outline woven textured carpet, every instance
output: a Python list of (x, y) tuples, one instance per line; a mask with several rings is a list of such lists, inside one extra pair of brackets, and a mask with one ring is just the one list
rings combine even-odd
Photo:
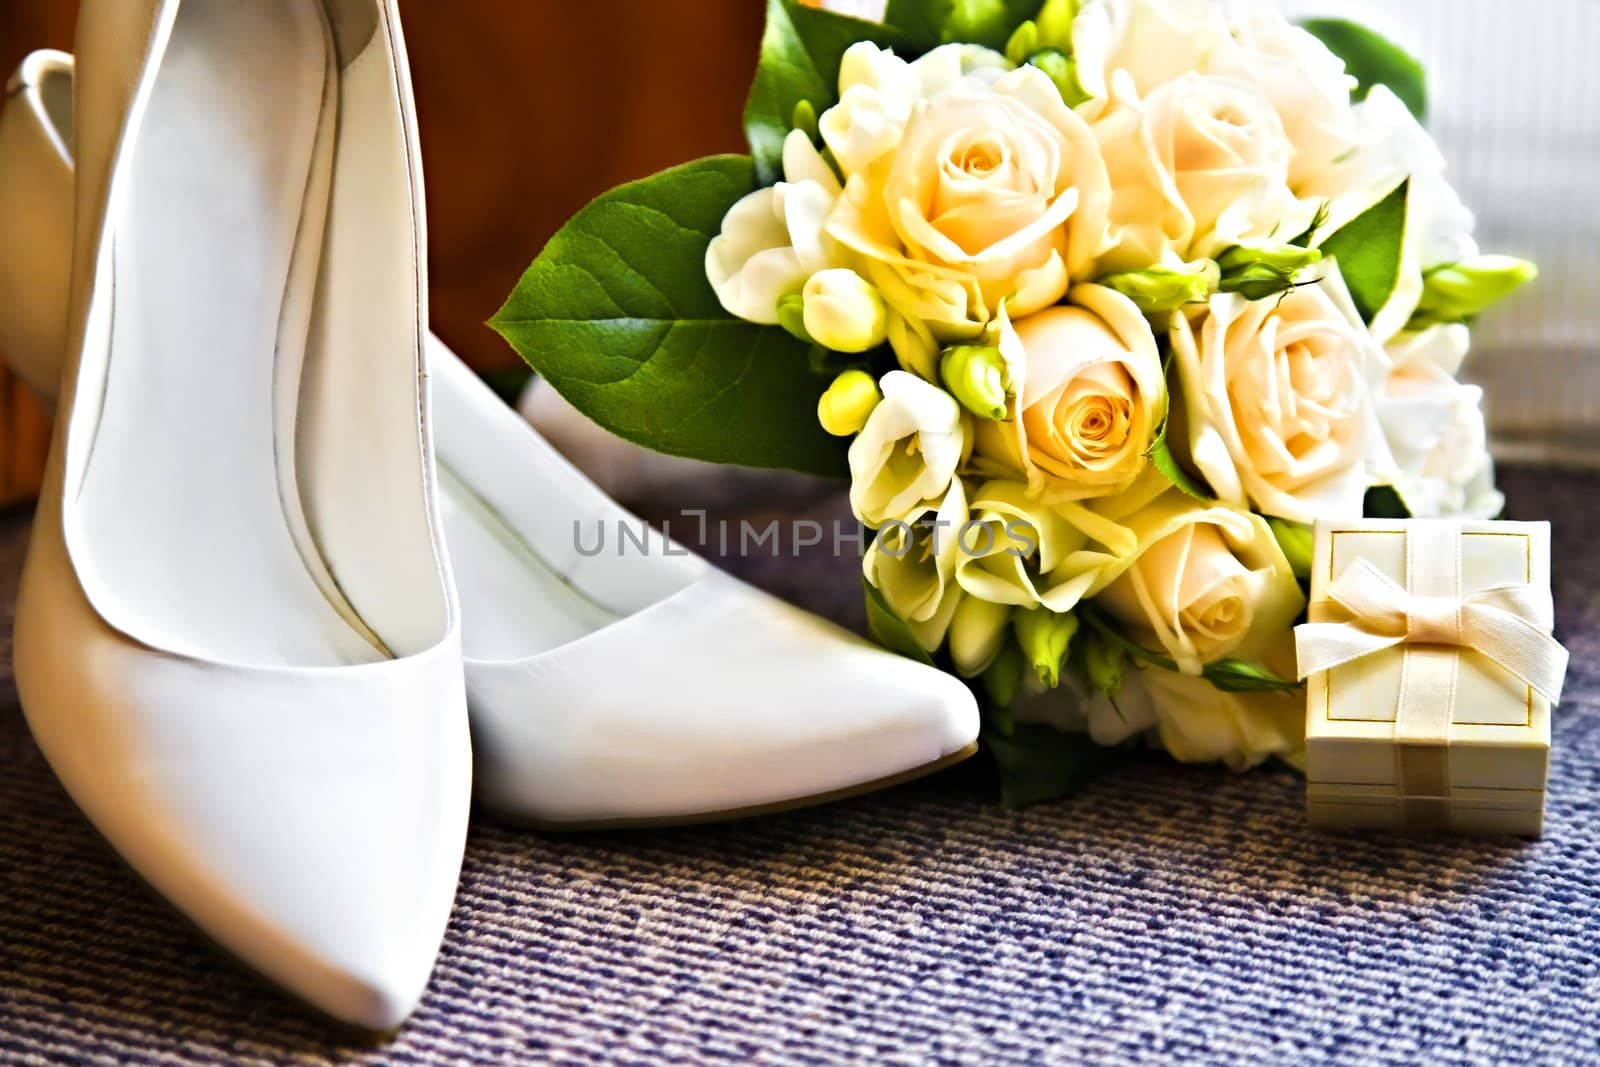
[[(1575, 668), (1557, 722), (1547, 837), (1538, 842), (1320, 835), (1302, 825), (1300, 782), (1285, 772), (1238, 776), (1147, 759), (1127, 766), (1070, 801), (1012, 813), (994, 807), (988, 773), (976, 762), (921, 784), (816, 810), (720, 827), (564, 839), (473, 825), (457, 909), (428, 995), (416, 1017), (387, 1045), (353, 1043), (217, 958), (128, 877), (81, 821), (32, 746), (8, 684), (0, 695), (0, 1060), (27, 1062), (692, 1062), (822, 1063), (1185, 1062), (1481, 1063), (1600, 1062), (1600, 563), (1591, 545), (1600, 477), (1507, 473), (1513, 516), (1555, 518), (1559, 619)], [(844, 612), (856, 597), (851, 565), (764, 561), (744, 568), (757, 581)], [(25, 528), (0, 521), (0, 564), (8, 604)]]

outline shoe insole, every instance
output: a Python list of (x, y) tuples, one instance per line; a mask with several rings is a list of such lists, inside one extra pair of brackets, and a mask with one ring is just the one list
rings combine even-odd
[(518, 659), (559, 647), (620, 619), (621, 615), (595, 603), (546, 564), (532, 547), (447, 467), (439, 465), (440, 507), (461, 604), (463, 652), (468, 658), (494, 661)]
[(123, 174), (126, 181), (110, 215), (115, 285), (108, 366), (100, 421), (78, 496), (78, 546), (131, 636), (191, 655), (253, 665), (333, 666), (375, 661), (385, 656), (340, 599), (304, 530), (293, 480), (295, 411), (327, 199), (338, 76), (320, 0), (183, 3)]

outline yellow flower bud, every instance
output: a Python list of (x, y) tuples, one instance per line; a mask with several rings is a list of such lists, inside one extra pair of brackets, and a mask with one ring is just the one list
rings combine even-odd
[[(964, 597), (954, 612), (948, 636), (950, 653), (957, 673), (963, 677), (974, 677), (984, 672), (998, 655), (1008, 635), (1012, 607), (969, 595)], [(952, 530), (946, 536), (957, 536)]]
[(1084, 633), (1086, 642), (1082, 649), (1082, 661), (1085, 678), (1092, 689), (1114, 699), (1121, 689), (1128, 656), (1122, 647), (1113, 644), (1104, 636), (1091, 630)]
[(983, 418), (997, 421), (1005, 419), (1007, 412), (1007, 394), (1005, 386), (1004, 358), (997, 347), (978, 345), (959, 345), (947, 349), (941, 357), (940, 376), (945, 387), (966, 409)]
[(776, 308), (778, 324), (793, 337), (809, 345), (815, 343), (813, 339), (805, 329), (803, 322), (803, 299), (800, 293), (792, 293), (779, 298)]
[(1078, 77), (1076, 59), (1058, 49), (1050, 48), (1039, 51), (1028, 59), (1028, 64), (1043, 71), (1055, 85), (1064, 103), (1069, 107), (1075, 107), (1091, 98), (1083, 88)]
[(878, 289), (847, 268), (834, 268), (816, 272), (806, 283), (803, 290), (803, 324), (806, 333), (818, 343), (831, 350), (847, 353), (865, 352), (883, 343), (887, 333), (887, 310)]
[(1025, 659), (1030, 663), (1041, 682), (1053, 689), (1059, 684), (1061, 668), (1079, 626), (1079, 621), (1075, 615), (1057, 613), (1041, 607), (1019, 612), (1015, 617), (1014, 628)]
[(1004, 642), (998, 654), (982, 676), (982, 683), (992, 705), (997, 708), (1010, 708), (1022, 680), (1022, 675), (1027, 666), (1017, 642), (1008, 640)]
[(881, 399), (881, 394), (876, 382), (869, 373), (861, 370), (850, 370), (839, 374), (818, 401), (818, 419), (825, 431), (834, 436), (850, 436), (860, 431)]
[(1301, 272), (1319, 263), (1322, 257), (1320, 250), (1269, 240), (1250, 240), (1231, 247), (1218, 256), (1218, 265), (1221, 271), (1220, 291), (1239, 293), (1249, 300), (1267, 299), (1292, 288)]
[(1425, 275), (1423, 292), (1418, 304), (1412, 328), (1439, 322), (1458, 322), (1468, 320), (1537, 277), (1537, 267), (1531, 262), (1507, 256), (1483, 255), (1432, 270)]
[(1173, 311), (1187, 304), (1205, 302), (1219, 283), (1219, 270), (1216, 264), (1208, 259), (1179, 267), (1157, 266), (1143, 270), (1110, 274), (1099, 279), (1099, 283), (1127, 297), (1144, 313), (1153, 314)]

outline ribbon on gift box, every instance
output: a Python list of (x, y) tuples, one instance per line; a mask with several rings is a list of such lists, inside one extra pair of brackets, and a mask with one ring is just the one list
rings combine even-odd
[(1404, 654), (1394, 733), (1399, 750), (1399, 776), (1406, 822), (1416, 828), (1436, 828), (1448, 820), (1449, 777), (1447, 755), (1461, 649), (1479, 653), (1519, 679), (1552, 705), (1559, 702), (1569, 653), (1550, 634), (1553, 612), (1549, 590), (1522, 583), (1504, 584), (1463, 595), (1461, 579), (1462, 527), (1455, 522), (1431, 520), (1406, 525), (1406, 587), (1402, 587), (1365, 560), (1357, 559), (1332, 582), (1327, 595), (1351, 616), (1347, 621), (1307, 623), (1295, 628), (1300, 679), (1402, 645)]

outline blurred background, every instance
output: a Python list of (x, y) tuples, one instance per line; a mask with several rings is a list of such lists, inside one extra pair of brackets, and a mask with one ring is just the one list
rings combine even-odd
[[(755, 64), (765, 5), (752, 0), (398, 0), (414, 79), (426, 174), (432, 326), (471, 366), (492, 374), (524, 365), (485, 325), (547, 238), (586, 201), (613, 185), (700, 155), (744, 149), (740, 114)], [(31, 498), (48, 440), (48, 423), (21, 384), (0, 375), (0, 504)], [(27, 54), (42, 47), (72, 50), (77, 0), (0, 0), (0, 80)]]
[[(433, 328), (473, 366), (494, 376), (522, 365), (484, 324), (552, 232), (587, 200), (617, 183), (705, 153), (743, 150), (740, 117), (761, 31), (762, 0), (399, 0), (413, 69), (427, 174)], [(1469, 373), (1489, 389), (1489, 416), (1501, 452), (1593, 462), (1600, 454), (1600, 374), (1593, 347), (1600, 330), (1600, 219), (1593, 178), (1600, 173), (1600, 67), (1589, 54), (1600, 37), (1600, 0), (1540, 0), (1533, 6), (1494, 0), (1277, 0), (1290, 14), (1339, 14), (1368, 22), (1422, 57), (1430, 73), (1431, 122), (1464, 198), (1478, 213), (1484, 249), (1528, 255), (1544, 268), (1541, 281), (1483, 324)], [(46, 422), (18, 384), (0, 379), (0, 500), (24, 499), (43, 452)], [(77, 0), (0, 0), (0, 67), (7, 71), (30, 49), (71, 48)], [(833, 0), (869, 15), (883, 0)]]
[[(521, 362), (484, 324), (546, 240), (576, 209), (610, 186), (701, 154), (743, 150), (740, 115), (754, 67), (762, 23), (761, 0), (398, 0), (414, 79), (426, 172), (434, 329), (476, 368), (514, 367)], [(0, 0), (0, 70), (8, 74), (26, 53), (40, 47), (72, 49), (77, 0)]]

